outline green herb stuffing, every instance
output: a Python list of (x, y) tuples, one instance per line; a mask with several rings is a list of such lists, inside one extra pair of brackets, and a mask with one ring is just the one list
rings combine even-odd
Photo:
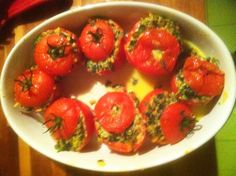
[(50, 47), (48, 53), (53, 59), (64, 56), (64, 47), (70, 45), (72, 46), (73, 50), (73, 52), (77, 53), (78, 51), (76, 41), (76, 36), (66, 31), (59, 27), (57, 28), (52, 30), (48, 30), (44, 32), (43, 32), (39, 35), (38, 35), (34, 41), (34, 46), (35, 46), (45, 37), (55, 34), (62, 36), (67, 39), (67, 43), (63, 44), (63, 46), (57, 47), (48, 46)]
[(210, 98), (211, 97), (205, 96), (200, 96), (195, 93), (186, 82), (184, 79), (184, 77), (182, 71), (180, 70), (177, 75), (176, 78), (176, 85), (178, 88), (178, 92), (176, 93), (178, 98), (182, 100), (190, 100), (190, 99), (197, 102), (204, 102)]
[(175, 24), (175, 22), (167, 18), (160, 16), (157, 14), (150, 13), (149, 16), (146, 17), (141, 19), (138, 27), (136, 31), (134, 32), (132, 37), (128, 46), (128, 51), (130, 51), (134, 48), (137, 41), (137, 40), (142, 33), (148, 29), (153, 28), (163, 28), (169, 31), (172, 35), (176, 36), (177, 39), (180, 40), (180, 33), (179, 26)]
[(204, 59), (209, 62), (218, 66), (219, 64), (219, 60), (214, 57), (208, 57)]
[(63, 140), (63, 139), (58, 140), (56, 146), (55, 144), (55, 148), (58, 152), (63, 151), (79, 151), (81, 146), (81, 144), (83, 144), (85, 136), (85, 129), (83, 125), (83, 117), (82, 115), (79, 119), (76, 129), (76, 130), (72, 137), (67, 140)]
[(98, 138), (102, 140), (106, 140), (110, 142), (114, 142), (131, 143), (135, 143), (137, 140), (138, 135), (140, 134), (141, 128), (140, 124), (142, 124), (142, 118), (140, 114), (138, 112), (135, 117), (134, 121), (129, 128), (127, 128), (124, 132), (119, 134), (111, 133), (107, 131), (97, 122), (96, 121), (96, 125), (98, 130)]
[(163, 135), (160, 128), (160, 118), (163, 111), (166, 106), (175, 102), (176, 102), (176, 99), (174, 94), (169, 94), (166, 92), (164, 92), (164, 93), (156, 95), (151, 98), (150, 102), (146, 104), (147, 109), (145, 114), (148, 118), (147, 119), (147, 130), (148, 134), (152, 137), (153, 141), (157, 141), (164, 140)]

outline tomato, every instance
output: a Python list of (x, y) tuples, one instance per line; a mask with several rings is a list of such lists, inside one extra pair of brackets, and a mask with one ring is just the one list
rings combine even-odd
[(21, 104), (22, 106), (32, 108), (36, 108), (44, 104), (46, 104), (49, 99), (54, 93), (55, 84), (54, 82), (54, 78), (42, 71), (37, 68), (33, 68), (35, 69), (29, 69), (25, 70), (22, 74), (15, 79), (14, 84), (14, 92), (15, 100)]
[[(73, 99), (67, 98), (60, 98), (51, 104), (46, 110), (44, 115), (45, 123), (49, 130), (55, 138), (57, 140), (61, 140), (65, 143), (62, 145), (65, 145), (69, 143), (69, 148), (66, 148), (66, 150), (75, 150), (77, 151), (82, 149), (91, 139), (93, 135), (94, 131), (94, 127), (93, 116), (91, 111), (88, 106), (81, 102)], [(75, 135), (79, 135), (83, 136), (76, 140), (82, 140), (80, 141), (74, 141), (70, 142), (70, 139)], [(70, 145), (73, 145), (73, 142), (77, 142), (78, 146), (77, 147), (72, 149)], [(78, 126), (82, 126), (83, 131), (76, 132)]]
[(165, 107), (174, 102), (176, 102), (174, 95), (170, 94), (167, 92), (161, 89), (156, 89), (147, 94), (141, 102), (139, 107), (140, 111), (147, 122), (147, 133), (150, 138), (152, 143), (155, 143), (159, 145), (163, 145), (166, 144), (165, 138), (164, 137), (160, 128), (160, 117)]
[(124, 51), (123, 47), (124, 43), (124, 32), (122, 28), (115, 22), (110, 19), (108, 20), (97, 18), (95, 19), (90, 19), (87, 25), (83, 29), (80, 37), (78, 41), (78, 45), (80, 48), (84, 56), (85, 64), (87, 71), (98, 74), (99, 75), (103, 75), (109, 73), (114, 70), (118, 69), (122, 64), (125, 59)]
[(78, 61), (79, 57), (79, 53), (76, 42), (77, 38), (74, 34), (69, 31), (66, 30), (61, 28), (57, 28), (57, 29), (47, 31), (42, 33), (37, 39), (34, 51), (34, 57), (35, 61), (39, 68), (51, 75), (58, 76), (63, 76), (69, 73), (71, 70), (74, 64)]
[(46, 126), (49, 128), (53, 135), (56, 139), (67, 139), (71, 137), (74, 133), (76, 129), (79, 118), (79, 114), (77, 114), (76, 103), (74, 100), (66, 98), (60, 98), (51, 104), (46, 110), (44, 116)]
[(224, 85), (224, 73), (220, 70), (216, 64), (211, 63), (207, 61), (202, 60), (196, 56), (192, 56), (192, 57), (187, 58), (183, 68), (183, 73), (185, 80), (190, 87), (199, 95), (208, 96), (215, 96), (220, 95), (223, 89)]
[(128, 61), (133, 65), (139, 70), (144, 73), (152, 75), (158, 75), (156, 76), (165, 75), (171, 73), (173, 70), (177, 60), (177, 58), (180, 52), (180, 45), (176, 37), (169, 32), (165, 29), (161, 28), (152, 28), (154, 29), (149, 29), (143, 32), (137, 40), (135, 45), (132, 50), (129, 49), (130, 41), (132, 37), (132, 30), (130, 35), (128, 35), (127, 43), (125, 45), (125, 49)]
[(109, 147), (112, 151), (125, 154), (127, 153), (136, 152), (142, 145), (144, 141), (146, 135), (146, 131), (145, 120), (142, 116), (135, 102), (135, 98), (136, 98), (134, 94), (128, 94), (124, 92), (109, 92), (100, 98), (95, 107), (95, 111), (97, 134), (99, 139)]
[(185, 138), (188, 133), (192, 130), (195, 124), (195, 120), (192, 113), (191, 109), (186, 105), (182, 103), (177, 102), (166, 107), (161, 116), (160, 121), (161, 129), (167, 143), (174, 144), (180, 141)]
[(81, 47), (81, 49), (85, 56), (90, 59), (94, 61), (98, 61), (106, 59), (112, 52), (114, 48), (114, 44), (115, 40), (113, 31), (107, 20), (97, 19), (95, 20), (90, 20), (88, 24), (84, 27), (80, 37), (79, 40), (79, 44)]
[(95, 107), (95, 111), (96, 117), (104, 129), (110, 132), (115, 133), (120, 133), (126, 130), (132, 123), (134, 119), (135, 113), (134, 107), (135, 108), (133, 100), (125, 93), (123, 92), (109, 92), (100, 98)]

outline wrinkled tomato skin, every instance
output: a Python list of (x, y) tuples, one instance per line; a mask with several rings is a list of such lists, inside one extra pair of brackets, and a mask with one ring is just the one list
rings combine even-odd
[(220, 95), (223, 89), (224, 85), (224, 76), (223, 72), (219, 69), (217, 65), (214, 64), (207, 61), (201, 60), (200, 58), (192, 56), (192, 57), (187, 58), (183, 68), (183, 73), (185, 80), (190, 87), (199, 95), (206, 96), (216, 96)]
[(96, 62), (96, 61), (100, 61), (106, 59), (112, 52), (114, 48), (114, 41), (115, 43), (114, 34), (112, 28), (111, 28), (106, 20), (98, 19), (94, 22), (88, 23), (84, 28), (79, 39), (79, 45), (82, 51), (87, 58)]
[[(31, 70), (29, 69), (25, 70), (22, 74), (15, 79), (14, 84), (14, 94), (16, 102), (20, 103), (22, 106), (31, 108), (35, 108), (39, 107), (44, 104), (46, 104), (50, 97), (53, 95), (54, 91), (55, 84), (54, 82), (54, 78), (42, 71), (37, 68)], [(30, 85), (31, 84), (27, 89), (23, 90), (23, 83), (26, 79), (31, 81)]]
[[(127, 59), (129, 63), (135, 66), (135, 68), (136, 68), (142, 72), (150, 75), (154, 75), (158, 76), (170, 74), (173, 70), (177, 60), (177, 58), (180, 52), (180, 45), (178, 41), (175, 36), (174, 36), (166, 30), (164, 29), (150, 29), (146, 31), (138, 38), (134, 48), (132, 49), (134, 50), (129, 51), (128, 47), (132, 36), (134, 32), (139, 25), (137, 23), (132, 31), (131, 31), (126, 40), (125, 49)], [(158, 51), (162, 52), (162, 57), (158, 59), (154, 58), (154, 55), (152, 54), (154, 50), (158, 50)]]
[(181, 129), (182, 121), (183, 123), (184, 118), (189, 118), (187, 119), (193, 120), (193, 115), (191, 110), (186, 104), (177, 102), (166, 107), (162, 114), (160, 119), (161, 129), (166, 141), (171, 144), (173, 144), (177, 143), (186, 137), (187, 134), (193, 129), (194, 125), (193, 123), (183, 129)]
[[(121, 133), (127, 129), (132, 123), (134, 119), (135, 113), (134, 107), (135, 108), (133, 100), (125, 93), (123, 92), (109, 92), (100, 98), (95, 107), (95, 111), (96, 117), (104, 129), (110, 132), (115, 133)], [(118, 108), (118, 112), (114, 112), (116, 111), (112, 109), (114, 108)]]
[[(39, 68), (49, 74), (55, 76), (64, 76), (71, 72), (72, 69), (74, 64), (80, 60), (81, 60), (81, 58), (79, 50), (72, 47), (72, 44), (68, 44), (68, 42), (67, 38), (58, 34), (49, 34), (45, 36), (44, 36), (36, 43), (34, 51), (34, 59)], [(53, 58), (49, 53), (50, 49), (53, 48), (61, 47), (64, 46), (64, 55)], [(75, 39), (73, 40), (77, 40), (77, 38), (74, 34), (69, 31), (62, 29), (63, 32), (69, 34)], [(77, 52), (74, 51), (76, 50)]]

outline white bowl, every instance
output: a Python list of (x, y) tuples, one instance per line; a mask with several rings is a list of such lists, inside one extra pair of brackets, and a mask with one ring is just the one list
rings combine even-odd
[[(36, 150), (52, 159), (71, 166), (91, 170), (116, 172), (137, 170), (157, 166), (177, 159), (196, 149), (205, 143), (215, 135), (225, 123), (230, 114), (234, 104), (236, 93), (236, 83), (234, 63), (228, 50), (220, 38), (211, 30), (205, 25), (192, 17), (173, 9), (157, 5), (137, 2), (111, 2), (84, 6), (65, 12), (47, 20), (36, 27), (24, 36), (15, 46), (10, 53), (3, 67), (1, 78), (1, 101), (4, 113), (10, 125), (17, 134), (27, 143)], [(95, 149), (93, 148), (81, 153), (71, 152), (56, 152), (54, 145), (55, 142), (48, 133), (44, 134), (45, 128), (42, 124), (33, 118), (20, 112), (19, 109), (13, 107), (14, 103), (13, 90), (13, 80), (18, 75), (27, 67), (32, 64), (33, 60), (33, 41), (39, 33), (50, 28), (61, 26), (78, 33), (82, 25), (89, 17), (97, 15), (110, 17), (119, 23), (127, 30), (141, 16), (147, 15), (148, 12), (154, 12), (169, 17), (177, 22), (180, 26), (183, 34), (185, 38), (190, 40), (200, 47), (201, 50), (208, 56), (213, 56), (219, 59), (220, 63), (220, 67), (225, 73), (225, 83), (223, 93), (214, 107), (207, 115), (200, 120), (199, 124), (202, 125), (202, 129), (195, 132), (193, 136), (187, 138), (175, 145), (169, 145), (158, 148), (156, 147), (134, 155), (121, 155), (111, 152), (105, 145)], [(104, 160), (103, 166), (97, 161)], [(97, 77), (93, 83), (96, 84), (99, 79)]]

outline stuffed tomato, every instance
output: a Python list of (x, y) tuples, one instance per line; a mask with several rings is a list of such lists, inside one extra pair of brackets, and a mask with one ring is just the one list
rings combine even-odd
[(102, 75), (111, 71), (118, 68), (122, 63), (124, 59), (123, 42), (124, 31), (117, 23), (110, 19), (94, 18), (93, 19), (89, 19), (87, 24), (83, 29), (81, 35), (79, 39), (78, 44), (84, 56), (85, 60), (85, 65), (88, 71), (97, 74)]
[(133, 65), (135, 68), (144, 73), (157, 76), (166, 75), (172, 72), (176, 64), (177, 59), (180, 53), (180, 41), (179, 43), (180, 35), (179, 28), (174, 22), (169, 19), (160, 16), (156, 14), (149, 14), (149, 17), (143, 18), (135, 24), (131, 31), (128, 34), (127, 39), (125, 43), (125, 49), (126, 57), (129, 63)]
[(176, 99), (174, 95), (169, 93), (168, 92), (161, 89), (155, 89), (144, 97), (144, 98), (141, 102), (139, 107), (142, 114), (145, 119), (146, 119), (147, 123), (147, 133), (153, 143), (160, 145), (162, 145), (166, 144), (166, 142), (163, 134), (160, 127), (160, 120), (163, 110), (164, 112), (165, 107), (171, 104), (176, 102)]
[(176, 93), (179, 99), (187, 102), (192, 105), (197, 104), (205, 104), (209, 102), (213, 97), (220, 95), (223, 89), (224, 85), (224, 74), (219, 68), (214, 58), (209, 58), (204, 60), (204, 59), (198, 56), (191, 56), (186, 59), (183, 67), (173, 78), (171, 82), (171, 86), (172, 90)]
[(95, 124), (99, 140), (106, 144), (111, 150), (120, 153), (127, 153), (136, 152), (141, 146), (144, 140), (146, 128), (145, 127), (145, 121), (139, 111), (137, 101), (133, 94), (129, 94), (124, 92), (109, 92), (100, 98), (95, 107), (95, 118), (96, 116)]
[(34, 54), (34, 58), (36, 63), (40, 69), (51, 75), (58, 76), (63, 76), (71, 72), (71, 70), (73, 66), (80, 58), (78, 48), (76, 43), (77, 39), (76, 35), (69, 31), (65, 29), (61, 28), (57, 27), (59, 28), (48, 30), (46, 31), (41, 33), (37, 38), (35, 42)]
[(147, 122), (147, 133), (153, 143), (158, 144), (156, 145), (174, 144), (178, 142), (184, 138), (193, 128), (195, 124), (195, 120), (191, 109), (185, 104), (181, 102), (177, 102), (174, 94), (165, 91), (161, 89), (156, 89), (146, 95), (140, 104), (140, 110), (143, 116)]
[(31, 109), (40, 108), (47, 104), (47, 103), (55, 97), (57, 90), (58, 90), (53, 77), (42, 71), (36, 67), (35, 68), (31, 67), (33, 68), (27, 69), (14, 80), (14, 93), (15, 101), (18, 103), (23, 107), (29, 108)]
[(80, 101), (68, 98), (60, 98), (51, 104), (46, 110), (44, 114), (44, 118), (45, 120), (44, 124), (47, 126), (48, 130), (52, 135), (56, 139), (57, 143), (55, 147), (58, 151), (79, 151), (83, 149), (88, 143), (91, 139), (94, 133), (94, 126), (93, 115), (89, 107)]

